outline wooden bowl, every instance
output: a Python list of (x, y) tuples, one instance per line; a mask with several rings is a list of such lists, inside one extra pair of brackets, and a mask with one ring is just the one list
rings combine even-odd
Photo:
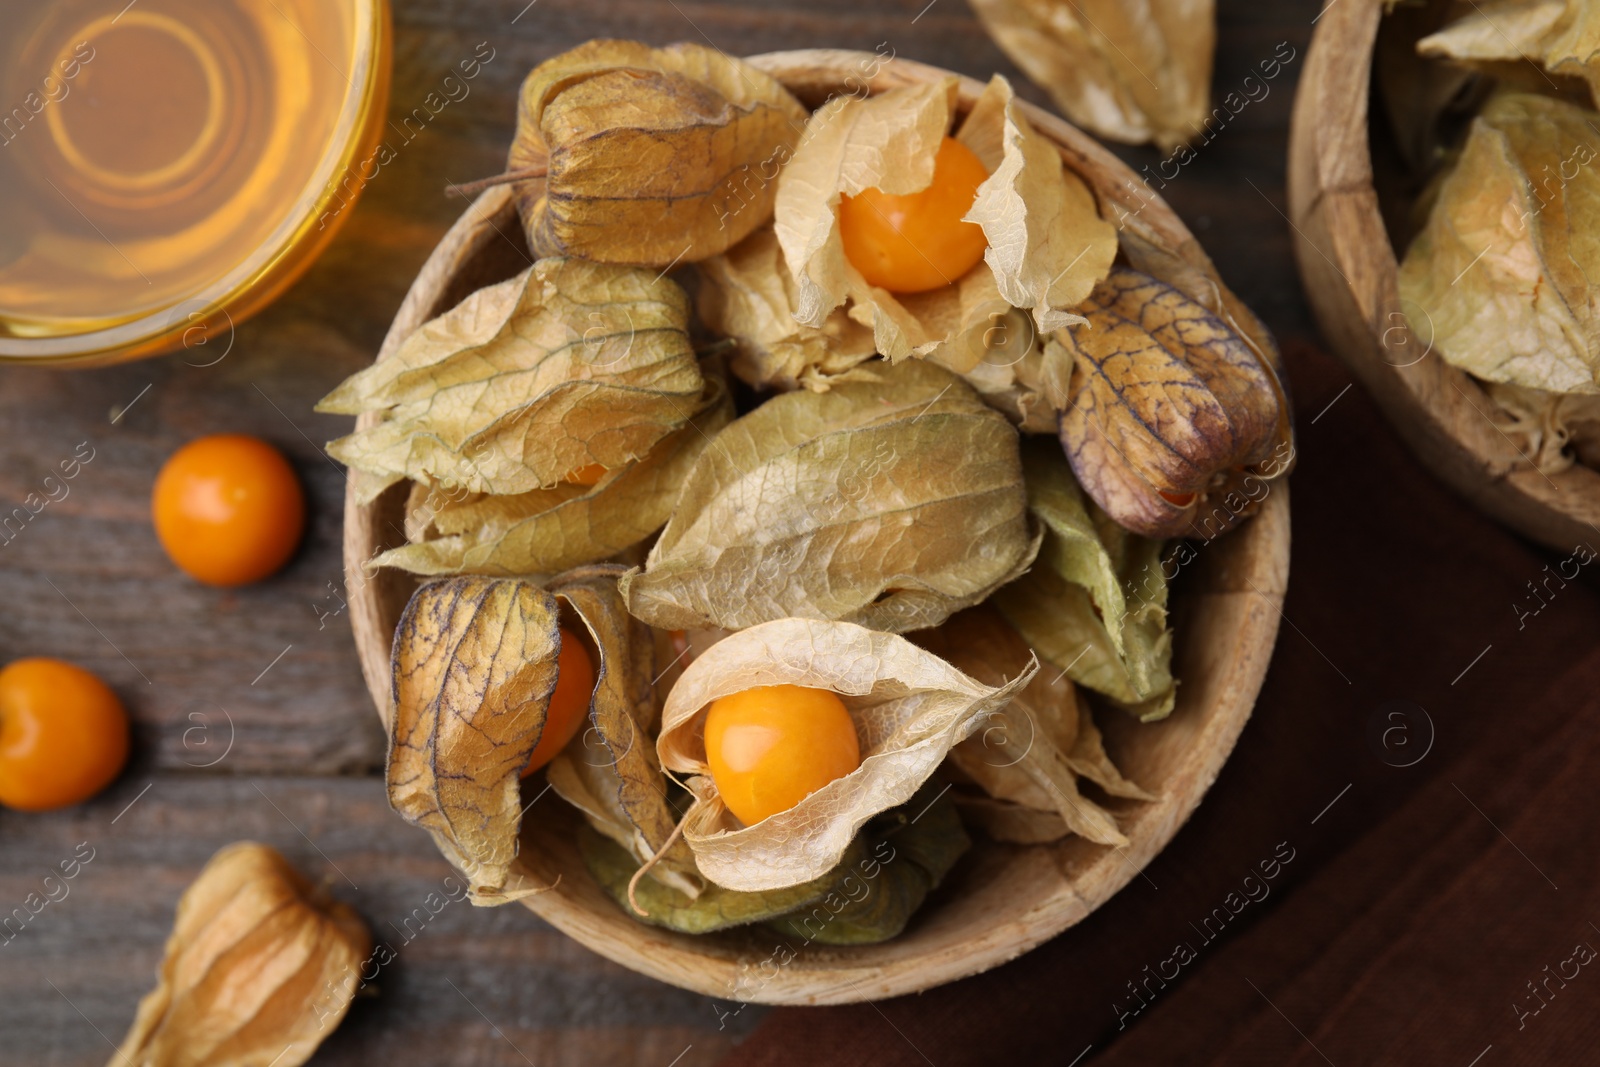
[(1369, 137), (1369, 113), (1374, 53), (1383, 14), (1383, 0), (1336, 0), (1326, 6), (1314, 33), (1295, 104), (1291, 129), (1288, 188), (1297, 259), (1307, 295), (1324, 337), (1377, 400), (1406, 443), (1436, 474), (1478, 507), (1532, 539), (1564, 552), (1585, 539), (1600, 521), (1600, 473), (1580, 465), (1546, 476), (1489, 419), (1496, 406), (1474, 377), (1446, 363), (1411, 334), (1398, 291), (1398, 255), (1384, 224)]
[[(1238, 531), (1202, 548), (1181, 577), (1174, 600), (1178, 631), (1177, 673), (1182, 679), (1176, 711), (1160, 724), (1140, 725), (1127, 716), (1104, 716), (1108, 748), (1124, 772), (1160, 795), (1158, 801), (1119, 808), (1130, 846), (1120, 852), (1071, 838), (1048, 846), (1013, 846), (980, 839), (901, 936), (881, 945), (841, 948), (811, 945), (781, 967), (771, 960), (780, 938), (753, 928), (694, 937), (640, 924), (623, 913), (589, 876), (574, 843), (579, 816), (556, 798), (544, 800), (523, 823), (522, 852), (556, 888), (522, 901), (541, 918), (600, 954), (654, 978), (717, 998), (775, 1004), (837, 1004), (912, 993), (984, 970), (1016, 957), (1079, 921), (1128, 883), (1168, 842), (1215, 778), (1249, 716), (1277, 634), (1289, 559), (1289, 495), (1280, 482), (1259, 513)], [(377, 358), (388, 359), (414, 330), (473, 291), (524, 269), (529, 262), (508, 187), (486, 191), (444, 237), (410, 288)], [(390, 713), (390, 646), (402, 610), (417, 583), (412, 576), (387, 569), (367, 578), (362, 566), (378, 552), (403, 541), (404, 484), (365, 507), (347, 498), (344, 553), (352, 620), (365, 679), (387, 725)], [(1121, 200), (1133, 211), (1153, 195), (1117, 159), (1077, 129), (1030, 107), (1029, 119), (1058, 144), (1069, 165), (1097, 188), (1103, 201)], [(878, 60), (865, 53), (814, 50), (769, 54), (752, 59), (812, 106)], [(1192, 262), (1210, 267), (1193, 238), (1164, 204), (1151, 202), (1140, 219)], [(945, 72), (897, 60), (881, 67), (871, 81), (873, 91), (935, 78)], [(962, 80), (962, 107), (970, 107), (982, 86)]]

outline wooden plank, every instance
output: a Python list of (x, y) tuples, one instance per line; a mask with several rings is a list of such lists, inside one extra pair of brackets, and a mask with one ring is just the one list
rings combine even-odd
[[(352, 662), (348, 629), (338, 617), (320, 620), (316, 611), (337, 608), (339, 502), (345, 477), (301, 433), (323, 438), (336, 429), (331, 420), (305, 414), (322, 383), (310, 374), (314, 359), (356, 353), (352, 346), (310, 340), (297, 354), (284, 337), (269, 338), (273, 315), (240, 328), (234, 353), (215, 367), (198, 369), (171, 359), (87, 375), (15, 371), (0, 373), (0, 421), (9, 428), (0, 447), (0, 495), (21, 505), (30, 491), (44, 494), (50, 469), (76, 452), (92, 457), (64, 487), (65, 498), (45, 506), (0, 547), (0, 586), (16, 609), (0, 616), (0, 645), (8, 657), (39, 654), (67, 657), (103, 676), (126, 701), (136, 723), (136, 765), (178, 769), (212, 762), (211, 752), (193, 750), (202, 735), (184, 733), (198, 724), (237, 732), (227, 771), (293, 768), (330, 773), (371, 769), (381, 762), (381, 743)], [(283, 447), (294, 460), (310, 498), (311, 526), (306, 546), (284, 573), (259, 585), (232, 591), (210, 589), (181, 577), (163, 555), (147, 518), (149, 489), (164, 458), (190, 437), (228, 429), (257, 434)], [(115, 424), (108, 413), (132, 402), (132, 408)]]
[[(0, 916), (21, 908), (26, 918), (0, 930), (0, 1066), (104, 1064), (131, 1021), (138, 998), (151, 989), (178, 898), (213, 852), (233, 840), (252, 839), (277, 847), (301, 870), (355, 908), (395, 955), (315, 1061), (322, 1065), (385, 1062), (452, 1064), (611, 1064), (662, 1067), (691, 1046), (678, 1065), (712, 1063), (760, 1014), (754, 1007), (720, 1023), (729, 1006), (643, 978), (588, 952), (520, 907), (476, 909), (464, 902), (447, 903), (433, 915), (423, 903), (450, 872), (425, 835), (391, 814), (378, 779), (238, 778), (159, 775), (128, 778), (107, 795), (71, 812), (5, 820), (5, 862), (0, 871)], [(45, 895), (44, 877), (75, 857), (88, 857), (74, 878), (49, 890), (56, 898), (29, 916), (29, 894)]]

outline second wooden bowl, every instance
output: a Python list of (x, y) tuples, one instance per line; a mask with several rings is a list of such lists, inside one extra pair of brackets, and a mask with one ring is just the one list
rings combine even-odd
[[(1024, 953), (1087, 916), (1139, 873), (1173, 837), (1217, 775), (1251, 713), (1277, 634), (1289, 560), (1289, 491), (1278, 482), (1257, 515), (1236, 532), (1198, 550), (1175, 595), (1176, 672), (1182, 681), (1175, 713), (1160, 723), (1144, 726), (1125, 716), (1103, 716), (1108, 749), (1121, 768), (1160, 798), (1120, 810), (1129, 847), (1117, 851), (1074, 838), (1043, 846), (1007, 845), (980, 838), (903, 934), (881, 945), (839, 948), (811, 945), (787, 960), (777, 936), (754, 928), (694, 937), (640, 924), (620, 910), (588, 874), (574, 842), (579, 816), (554, 797), (542, 801), (523, 821), (521, 848), (540, 875), (558, 887), (523, 901), (538, 916), (603, 956), (658, 979), (717, 998), (773, 1004), (837, 1004), (916, 992), (990, 968)], [(444, 237), (411, 287), (377, 358), (390, 358), (413, 331), (476, 289), (512, 276), (530, 263), (508, 187), (485, 192)], [(410, 575), (386, 569), (369, 578), (363, 566), (379, 552), (401, 542), (406, 488), (401, 484), (367, 507), (346, 499), (344, 556), (352, 620), (365, 679), (386, 725), (390, 716), (390, 645), (402, 610), (417, 583)], [(1108, 218), (1119, 204), (1145, 239), (1155, 238), (1209, 278), (1214, 269), (1182, 223), (1115, 157), (1062, 120), (1025, 105), (1030, 120), (1058, 145), (1067, 164), (1095, 188)], [(934, 79), (945, 71), (844, 51), (799, 51), (758, 56), (752, 59), (812, 106), (869, 70), (871, 91)], [(960, 105), (969, 109), (983, 86), (963, 78)]]
[(1324, 337), (1373, 395), (1407, 444), (1436, 474), (1481, 509), (1534, 540), (1565, 552), (1588, 537), (1600, 521), (1600, 473), (1578, 464), (1551, 475), (1542, 474), (1490, 418), (1497, 407), (1476, 379), (1427, 350), (1423, 336), (1413, 333), (1398, 291), (1398, 254), (1385, 227), (1375, 175), (1369, 125), (1374, 58), (1385, 0), (1334, 0), (1326, 6), (1314, 34), (1294, 107), (1288, 173), (1290, 214), (1294, 222), (1296, 254), (1306, 293)]

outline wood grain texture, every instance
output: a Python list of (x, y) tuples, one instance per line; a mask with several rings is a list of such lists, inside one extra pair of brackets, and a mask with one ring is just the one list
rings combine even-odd
[[(520, 81), (532, 65), (595, 35), (633, 36), (656, 45), (691, 39), (741, 55), (794, 47), (879, 47), (978, 78), (1005, 72), (1026, 100), (1045, 102), (991, 44), (960, 0), (811, 0), (698, 0), (673, 4), (603, 0), (395, 0), (396, 54), (388, 138), (396, 157), (371, 180), (341, 233), (307, 276), (224, 345), (82, 374), (0, 367), (0, 503), (14, 508), (83, 440), (98, 450), (69, 492), (0, 544), (0, 658), (39, 653), (67, 656), (102, 674), (125, 700), (135, 721), (134, 761), (114, 791), (86, 807), (37, 817), (0, 812), (0, 912), (18, 906), (33, 886), (28, 874), (68, 856), (77, 843), (151, 819), (128, 850), (100, 850), (68, 900), (0, 952), (0, 1067), (105, 1064), (109, 1047), (46, 981), (47, 977), (115, 1041), (151, 982), (179, 892), (217, 846), (248, 835), (278, 845), (313, 875), (327, 873), (315, 851), (260, 800), (259, 784), (363, 889), (343, 894), (376, 926), (401, 918), (443, 869), (429, 843), (390, 812), (381, 800), (382, 737), (357, 664), (346, 613), (318, 618), (340, 608), (343, 475), (320, 453), (321, 444), (348, 430), (348, 420), (311, 413), (313, 401), (372, 359), (417, 272), (465, 205), (442, 194), (444, 185), (497, 172), (503, 165)], [(520, 910), (443, 912), (437, 940), (419, 939), (396, 965), (398, 989), (362, 1003), (313, 1064), (400, 1062), (453, 1064), (668, 1063), (692, 1043), (678, 1067), (709, 1062), (760, 1014), (735, 1005), (677, 993), (607, 962)], [(286, 450), (308, 489), (312, 521), (304, 548), (283, 574), (254, 588), (224, 594), (191, 585), (165, 562), (148, 524), (148, 490), (162, 459), (193, 436), (230, 430), (258, 433)], [(1299, 59), (1160, 191), (1201, 239), (1232, 288), (1282, 336), (1307, 333), (1311, 323), (1293, 273), (1289, 230), (1281, 216), (1284, 136)], [(1221, 0), (1216, 91), (1235, 87), (1285, 39), (1303, 51), (1316, 0)], [(496, 51), (463, 97), (405, 136), (401, 123), (481, 41)], [(340, 806), (341, 839), (388, 852), (381, 872), (323, 840), (327, 805)], [(1165, 157), (1153, 149), (1115, 148), (1117, 156), (1154, 174)], [(444, 980), (458, 984), (523, 1051), (514, 1051)], [(1222, 568), (1210, 578), (1240, 594), (1249, 590)], [(151, 781), (153, 790), (113, 826), (110, 821)], [(530, 942), (550, 954), (530, 965)], [(140, 811), (169, 792), (175, 800)]]
[(1412, 450), (1445, 481), (1480, 508), (1533, 539), (1563, 551), (1586, 539), (1600, 520), (1600, 473), (1578, 464), (1554, 475), (1543, 475), (1488, 418), (1495, 405), (1478, 381), (1434, 354), (1416, 355), (1421, 342), (1409, 333), (1399, 293), (1397, 252), (1385, 231), (1375, 184), (1368, 131), (1368, 106), (1373, 52), (1384, 7), (1382, 0), (1351, 0), (1330, 4), (1317, 28), (1295, 110), (1290, 140), (1289, 189), (1290, 213), (1296, 224), (1296, 253), (1308, 298), (1326, 339), (1377, 399)]
[[(1108, 748), (1119, 766), (1160, 798), (1122, 813), (1128, 848), (1114, 851), (1073, 838), (1051, 845), (1015, 848), (981, 838), (906, 933), (882, 945), (838, 949), (802, 945), (797, 955), (769, 932), (748, 929), (694, 937), (640, 924), (624, 914), (590, 877), (573, 840), (579, 820), (555, 805), (523, 820), (521, 856), (534, 877), (555, 887), (520, 902), (592, 950), (643, 973), (710, 996), (772, 1004), (841, 1004), (917, 992), (1001, 964), (1078, 922), (1118, 891), (1158, 853), (1199, 803), (1247, 722), (1276, 637), (1289, 566), (1288, 488), (1278, 487), (1241, 531), (1200, 553), (1185, 609), (1193, 622), (1179, 631), (1177, 658), (1182, 685), (1174, 714), (1159, 724), (1108, 730)], [(345, 509), (345, 566), (357, 649), (379, 716), (392, 719), (389, 651), (400, 614), (418, 580), (397, 570), (366, 571), (367, 561), (404, 541), (406, 484), (399, 484), (366, 505), (352, 486)], [(443, 238), (407, 295), (376, 359), (391, 358), (416, 329), (487, 281), (497, 281), (525, 265), (505, 252), (520, 245), (511, 186), (499, 186), (482, 194)], [(1125, 227), (1203, 268), (1210, 262), (1179, 219), (1118, 158), (1069, 124), (1026, 104), (1028, 119), (1059, 147), (1064, 159), (1098, 193), (1104, 214), (1126, 219)], [(902, 59), (878, 66), (872, 54), (827, 49), (763, 54), (751, 60), (813, 106), (856, 76), (876, 91), (934, 80), (944, 72)], [(959, 106), (969, 109), (982, 90), (981, 82), (962, 78)], [(357, 430), (376, 425), (379, 416), (368, 412), (357, 420)]]
[(133, 774), (108, 794), (63, 816), (8, 824), (0, 880), (0, 903), (9, 915), (67, 858), (91, 856), (39, 912), (0, 930), (5, 995), (0, 997), (0, 1064), (103, 1064), (126, 1030), (139, 997), (152, 988), (179, 897), (211, 854), (233, 840), (251, 839), (271, 845), (363, 915), (377, 943), (388, 943), (393, 955), (314, 1062), (464, 1064), (494, 1063), (615, 1064), (661, 1067), (692, 1045), (679, 1064), (710, 1064), (756, 1017), (746, 1012), (719, 1029), (725, 1007), (607, 964), (521, 909), (479, 910), (464, 901), (440, 902), (452, 889), (441, 881), (448, 873), (427, 840), (390, 813), (378, 779), (140, 777)]

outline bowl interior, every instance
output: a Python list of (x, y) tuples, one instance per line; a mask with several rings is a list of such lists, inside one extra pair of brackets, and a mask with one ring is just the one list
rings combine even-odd
[(1367, 137), (1374, 189), (1386, 233), (1399, 261), (1421, 228), (1438, 177), (1445, 166), (1439, 152), (1463, 144), (1473, 115), (1488, 98), (1492, 83), (1451, 67), (1443, 61), (1417, 57), (1416, 42), (1441, 29), (1460, 13), (1450, 0), (1429, 0), (1397, 8), (1380, 19), (1372, 48)]
[[(1003, 963), (1076, 923), (1127, 883), (1164, 847), (1213, 781), (1248, 718), (1275, 640), (1287, 576), (1289, 523), (1288, 489), (1279, 482), (1254, 518), (1236, 532), (1197, 547), (1174, 580), (1175, 670), (1182, 681), (1174, 714), (1158, 724), (1142, 725), (1123, 715), (1099, 715), (1109, 753), (1126, 774), (1160, 796), (1150, 803), (1109, 801), (1131, 843), (1119, 851), (1071, 838), (1049, 845), (1015, 846), (974, 835), (974, 846), (901, 936), (881, 945), (841, 948), (801, 946), (758, 928), (692, 937), (641, 924), (624, 914), (590, 877), (575, 844), (579, 815), (556, 798), (543, 798), (523, 821), (522, 854), (556, 889), (523, 900), (530, 909), (586, 946), (633, 969), (713, 997), (746, 1002), (804, 1004), (853, 1002), (919, 991)], [(401, 308), (380, 360), (423, 322), (450, 307), (478, 287), (512, 276), (530, 262), (508, 190), (485, 192), (439, 246)], [(367, 682), (385, 719), (389, 711), (389, 642), (416, 580), (393, 570), (366, 577), (360, 568), (376, 551), (401, 543), (406, 487), (397, 486), (366, 507), (346, 504), (346, 562), (357, 641)], [(1143, 189), (1112, 155), (1058, 119), (1030, 109), (1030, 119), (1061, 146), (1066, 160), (1108, 200)], [(863, 53), (801, 52), (755, 57), (811, 105), (875, 57)], [(1147, 224), (1203, 262), (1203, 254), (1164, 203), (1149, 206)], [(899, 60), (878, 70), (874, 90), (943, 73)], [(982, 86), (963, 81), (964, 104), (969, 106)]]

